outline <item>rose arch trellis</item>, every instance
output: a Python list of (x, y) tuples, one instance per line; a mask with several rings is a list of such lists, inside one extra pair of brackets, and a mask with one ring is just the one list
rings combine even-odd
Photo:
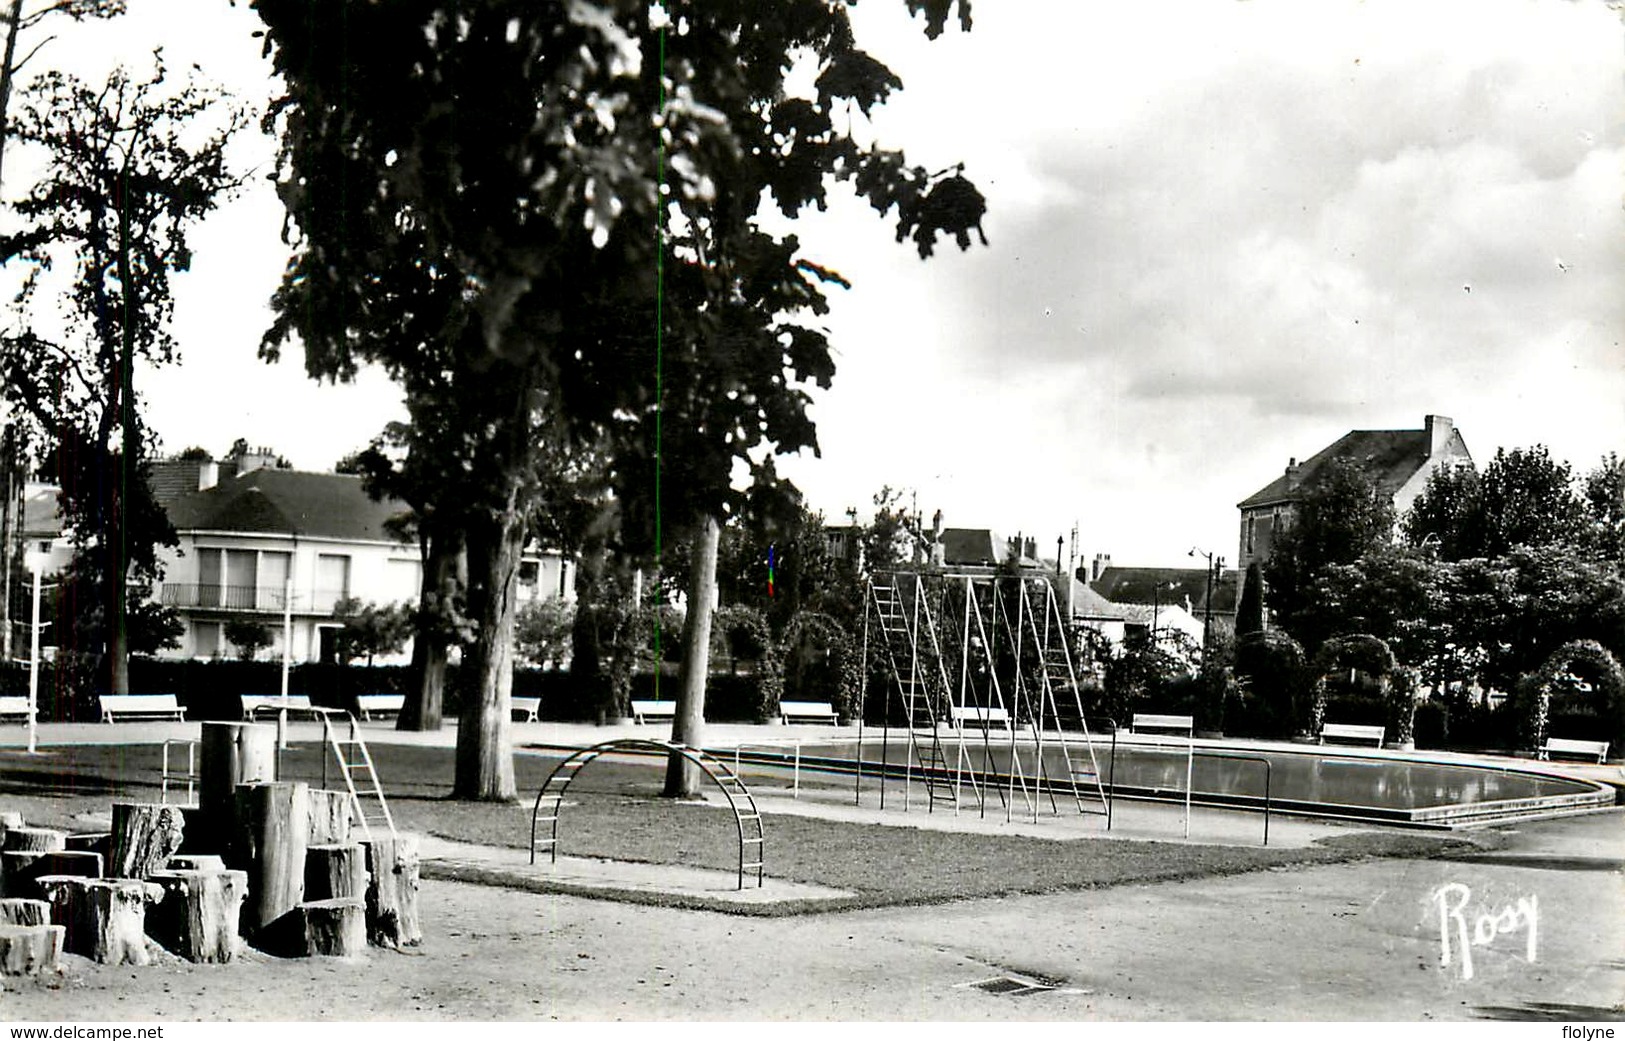
[(1314, 679), (1310, 710), (1309, 728), (1311, 735), (1318, 738), (1322, 732), (1327, 701), (1327, 677), (1345, 670), (1357, 669), (1375, 677), (1386, 712), (1386, 724), (1391, 742), (1407, 746), (1414, 742), (1416, 676), (1413, 670), (1400, 665), (1386, 641), (1370, 634), (1352, 634), (1332, 638), (1324, 643), (1316, 654), (1312, 668)]
[(1614, 655), (1600, 644), (1591, 640), (1578, 640), (1565, 644), (1552, 654), (1539, 669), (1525, 677), (1521, 685), (1523, 736), (1531, 749), (1539, 749), (1545, 744), (1553, 690), (1561, 676), (1578, 675), (1588, 680), (1593, 685), (1593, 696), (1601, 701), (1600, 715), (1608, 729), (1605, 736), (1619, 747), (1625, 742), (1625, 672)]

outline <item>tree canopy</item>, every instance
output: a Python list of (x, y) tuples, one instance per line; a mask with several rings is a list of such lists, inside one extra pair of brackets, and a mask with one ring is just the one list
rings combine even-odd
[[(854, 136), (846, 112), (866, 113), (901, 83), (855, 43), (845, 9), (819, 0), (718, 0), (657, 6), (625, 0), (414, 0), (393, 4), (255, 0), (275, 66), (288, 88), (268, 116), (283, 134), (278, 185), (295, 227), (295, 256), (275, 302), (278, 317), (262, 348), (269, 356), (297, 335), (313, 376), (347, 378), (364, 361), (380, 362), (424, 406), (413, 422), (439, 424), (436, 446), (463, 465), (444, 495), (456, 503), (469, 554), (469, 611), (479, 630), (466, 662), (455, 793), (476, 799), (513, 797), (507, 729), (514, 572), (542, 453), (591, 450), (619, 499), (628, 546), (657, 549), (665, 529), (715, 523), (740, 507), (735, 467), (771, 483), (770, 454), (816, 447), (805, 386), (827, 386), (834, 369), (825, 335), (807, 322), (839, 275), (756, 221), (764, 197), (788, 217), (825, 203), (831, 181), (848, 180), (924, 258), (943, 234), (966, 248), (980, 223), (982, 198), (954, 167), (934, 174)], [(965, 0), (904, 0), (935, 36), (955, 9), (968, 25)], [(787, 75), (803, 61), (815, 66), (810, 98), (787, 89)]]

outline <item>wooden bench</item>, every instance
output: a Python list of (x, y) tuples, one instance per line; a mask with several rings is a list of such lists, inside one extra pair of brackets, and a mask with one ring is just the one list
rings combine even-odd
[(262, 713), (274, 715), (285, 709), (291, 712), (313, 713), (313, 708), (308, 695), (289, 695), (286, 699), (279, 696), (265, 696), (241, 695), (243, 719), (253, 720), (259, 718)]
[(175, 694), (163, 695), (100, 695), (99, 700), (103, 723), (114, 723), (118, 717), (151, 719), (158, 718), (184, 721), (184, 710), (180, 705)]
[(27, 696), (0, 696), (0, 718), (15, 717), (19, 718), (21, 722), (28, 723), (33, 716), (29, 706), (29, 700)]
[(640, 724), (650, 719), (661, 720), (669, 720), (674, 719), (676, 710), (676, 701), (634, 700), (630, 704), (634, 722)]
[(999, 707), (961, 706), (949, 705), (949, 724), (956, 729), (961, 729), (967, 722), (984, 730), (990, 729), (995, 725), (1003, 729), (1010, 729), (1010, 718), (1007, 710)]
[(1188, 737), (1194, 729), (1194, 716), (1135, 713), (1131, 718), (1130, 733), (1137, 733), (1143, 730), (1151, 730), (1158, 731), (1165, 730), (1184, 731)]
[(1377, 748), (1383, 746), (1385, 735), (1385, 726), (1326, 723), (1322, 727), (1319, 743), (1324, 743), (1327, 738), (1333, 738), (1352, 741), (1372, 741)]
[(540, 697), (524, 697), (516, 696), (511, 698), (511, 709), (513, 713), (524, 713), (523, 722), (539, 722)]
[(368, 695), (357, 695), (356, 699), (358, 711), (363, 721), (370, 720), (374, 714), (386, 715), (399, 713), (403, 710), (405, 702), (405, 694), (370, 694)]
[(1588, 758), (1595, 757), (1597, 763), (1602, 764), (1606, 759), (1610, 742), (1559, 738), (1547, 738), (1540, 751), (1540, 759), (1549, 759), (1553, 753)]
[(792, 720), (805, 720), (814, 722), (835, 724), (839, 721), (832, 704), (825, 702), (795, 701), (780, 701), (779, 713), (784, 724), (789, 725)]

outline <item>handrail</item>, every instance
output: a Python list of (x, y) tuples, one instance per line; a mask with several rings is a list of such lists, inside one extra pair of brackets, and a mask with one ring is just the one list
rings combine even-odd
[(1232, 753), (1205, 751), (1195, 751), (1194, 756), (1215, 759), (1247, 760), (1262, 763), (1265, 768), (1264, 807), (1263, 814), (1264, 820), (1263, 845), (1268, 846), (1271, 805), (1272, 765), (1269, 759), (1263, 756), (1240, 753)]
[(734, 747), (734, 774), (741, 777), (741, 749), (748, 748), (775, 752), (781, 760), (783, 757), (783, 749), (787, 747), (792, 748), (794, 753), (793, 770), (792, 799), (799, 799), (799, 782), (801, 758), (801, 741), (798, 737), (790, 745), (771, 743), (742, 742)]

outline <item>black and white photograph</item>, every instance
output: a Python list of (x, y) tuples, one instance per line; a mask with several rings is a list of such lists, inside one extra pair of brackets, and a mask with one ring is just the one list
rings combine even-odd
[(1523, 1022), (1553, 1041), (1603, 1041), (1625, 1020), (1625, 14), (1621, 0), (459, 0), (0, 0), (0, 1017), (16, 1036), (194, 1036), (184, 1025), (489, 1024), (508, 1031), (543, 1023), (983, 1024), (1394, 1024), (1410, 1032)]

